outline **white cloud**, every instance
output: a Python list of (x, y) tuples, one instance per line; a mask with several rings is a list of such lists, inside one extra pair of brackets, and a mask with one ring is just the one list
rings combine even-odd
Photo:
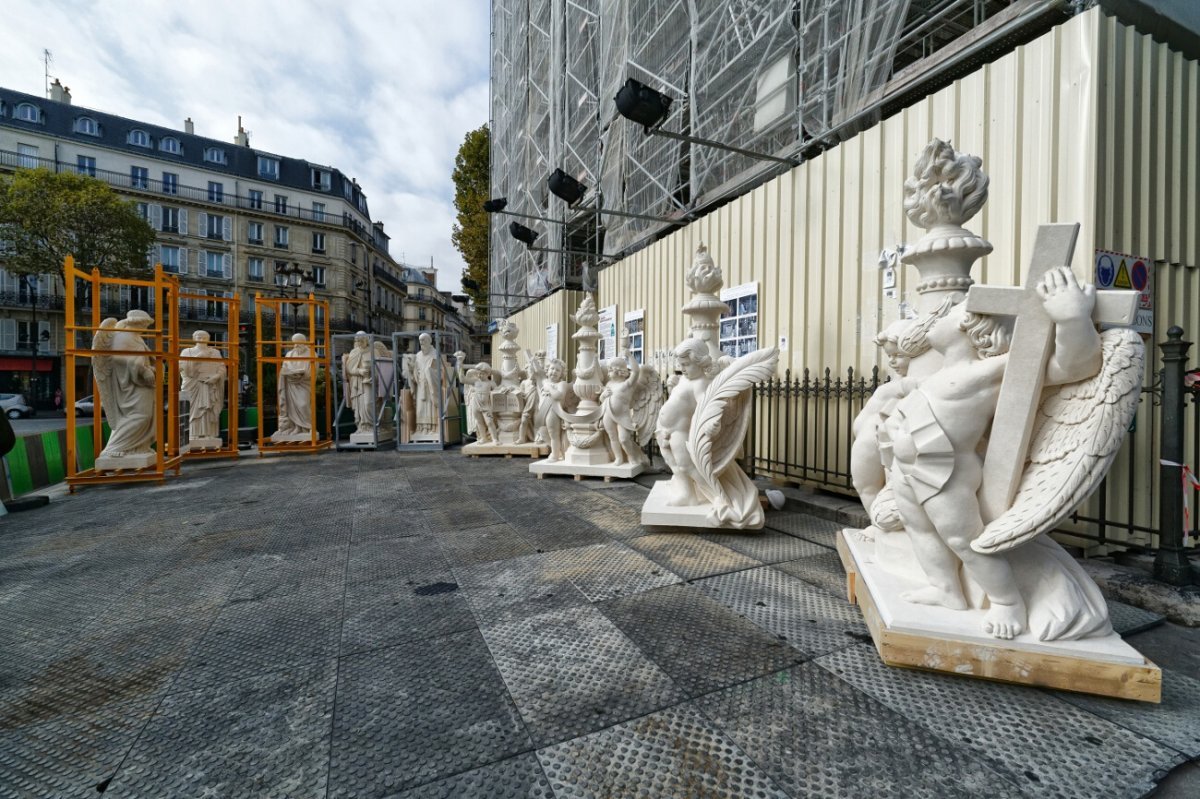
[(359, 0), (338, 4), (299, 0), (218, 0), (182, 5), (152, 0), (117, 0), (113, 2), (10, 0), (5, 6), (6, 46), (0, 49), (0, 85), (38, 95), (43, 89), (42, 47), (54, 51), (50, 74), (71, 88), (75, 104), (178, 129), (191, 116), (200, 135), (232, 141), (239, 113), (256, 148), (331, 165), (358, 179), (367, 195), (374, 220), (385, 222), (393, 253), (417, 266), (435, 262), (441, 288), (458, 289), (463, 262), (449, 239), (454, 217), (452, 173), (454, 156), (465, 134), (488, 121), (489, 7), (487, 0)]

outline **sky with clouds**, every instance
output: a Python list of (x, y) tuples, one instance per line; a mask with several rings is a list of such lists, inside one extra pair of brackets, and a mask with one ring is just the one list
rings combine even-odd
[(200, 3), (174, 3), (161, 0), (4, 0), (4, 47), (0, 48), (0, 85), (33, 94), (44, 93), (43, 47), (52, 50), (51, 74), (72, 90), (73, 104), (178, 129), (191, 116), (197, 134), (232, 141), (240, 113), (254, 148), (334, 166), (360, 182), (366, 192), (373, 220), (385, 222), (393, 256), (410, 264), (437, 266), (439, 288), (458, 290), (463, 261), (449, 239), (454, 218), (452, 172), (455, 154), (465, 134), (488, 120), (489, 0), (349, 0), (339, 3), (300, 0), (205, 0)]

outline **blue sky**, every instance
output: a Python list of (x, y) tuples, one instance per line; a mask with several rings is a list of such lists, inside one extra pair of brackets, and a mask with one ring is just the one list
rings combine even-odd
[(454, 216), (451, 174), (455, 154), (466, 132), (488, 121), (489, 0), (346, 0), (337, 3), (306, 0), (207, 0), (194, 4), (146, 0), (73, 1), (69, 0), (5, 0), (5, 46), (0, 49), (0, 85), (38, 95), (44, 91), (42, 48), (54, 54), (49, 73), (69, 87), (77, 105), (180, 129), (186, 116), (194, 120), (197, 134), (232, 141), (240, 114), (256, 148), (331, 165), (358, 179), (367, 194), (373, 218), (385, 223), (394, 256), (414, 265), (435, 263), (441, 288), (458, 290), (463, 262), (449, 239)]

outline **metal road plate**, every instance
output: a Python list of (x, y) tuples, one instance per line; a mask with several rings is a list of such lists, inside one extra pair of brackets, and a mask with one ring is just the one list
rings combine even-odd
[(387, 799), (555, 799), (548, 780), (536, 756), (531, 753), (527, 753), (425, 785), (406, 790)]
[(603, 489), (603, 496), (621, 503), (621, 504), (639, 511), (650, 493), (644, 486), (632, 483), (624, 483), (620, 484), (614, 483), (598, 483), (592, 486), (598, 490)]
[(446, 506), (424, 510), (424, 515), (433, 531), (438, 532), (449, 530), (462, 531), (501, 523), (504, 521), (488, 504), (478, 499), (471, 498), (460, 500)]
[(332, 718), (337, 670), (336, 660), (331, 659), (277, 673), (231, 682), (205, 690), (171, 694), (162, 702), (103, 795), (107, 797), (259, 796), (264, 797), (325, 797), (328, 768), (328, 739)]
[(438, 637), (477, 627), (465, 594), (458, 587), (454, 576), (448, 569), (442, 573), (410, 574), (372, 582), (347, 585), (342, 613), (341, 651), (345, 654), (375, 649), (410, 640)]
[(810, 657), (844, 647), (857, 641), (869, 640), (869, 634), (858, 609), (842, 600), (803, 581), (769, 567), (724, 575), (698, 581), (693, 584), (718, 602), (773, 634), (780, 636), (789, 644)]
[(782, 512), (770, 512), (766, 514), (765, 527), (800, 537), (831, 549), (836, 547), (835, 539), (837, 531), (844, 526), (828, 520), (806, 514)]
[(479, 633), (472, 630), (433, 640), (408, 642), (391, 648), (341, 658), (331, 752), (330, 797), (389, 797), (399, 791), (486, 765), (533, 748), (518, 713)]
[(356, 543), (350, 547), (346, 575), (346, 583), (366, 582), (403, 575), (435, 573), (447, 571), (448, 563), (441, 549), (435, 541), (423, 538), (404, 538), (391, 540), (378, 540)]
[(409, 510), (392, 507), (389, 501), (385, 500), (378, 504), (388, 508), (388, 513), (368, 515), (356, 513), (351, 520), (352, 533), (351, 538), (352, 543), (359, 543), (374, 540), (397, 540), (405, 538), (423, 537), (431, 535), (431, 527), (424, 514), (417, 510)]
[(836, 596), (844, 596), (846, 592), (846, 574), (839, 555), (835, 552), (820, 547), (820, 553), (784, 562), (774, 564), (774, 568), (812, 584)]
[(235, 561), (219, 561), (214, 563), (193, 565), (185, 568), (165, 568), (114, 600), (104, 612), (100, 621), (104, 624), (132, 623), (148, 618), (165, 617), (204, 612), (218, 607), (224, 603), (240, 581), (254, 559), (250, 557)]
[(676, 703), (684, 697), (669, 677), (646, 657), (616, 626), (590, 605), (564, 609), (482, 629), (483, 633), (530, 733), (539, 746), (561, 742)]
[(758, 531), (745, 531), (729, 532), (707, 531), (699, 533), (701, 538), (717, 543), (755, 559), (764, 564), (769, 564), (811, 556), (830, 551), (828, 549), (806, 540), (769, 528)]
[(596, 605), (603, 612), (690, 696), (697, 696), (799, 663), (804, 655), (689, 585), (674, 585)]
[(702, 712), (787, 792), (796, 797), (871, 797), (875, 799), (948, 799), (986, 796), (990, 799), (1020, 796), (1017, 787), (991, 765), (954, 741), (931, 733), (815, 665), (808, 663), (711, 694), (694, 702)]
[(1124, 637), (1156, 626), (1164, 621), (1164, 617), (1160, 614), (1149, 611), (1111, 599), (1107, 599), (1111, 623), (1115, 632)]
[(524, 540), (513, 527), (504, 523), (467, 530), (454, 530), (444, 531), (436, 534), (436, 540), (451, 566), (456, 567), (507, 559), (535, 553), (535, 549)]
[(249, 567), (230, 595), (230, 601), (239, 602), (281, 597), (303, 592), (324, 592), (332, 596), (341, 594), (346, 574), (347, 546), (335, 545), (279, 554), (264, 554), (251, 558)]
[(549, 777), (557, 799), (609, 799), (613, 797), (677, 797), (681, 799), (716, 799), (720, 797), (754, 797), (758, 799), (786, 799), (787, 795), (715, 725), (686, 703), (536, 752)]
[(454, 573), (480, 626), (497, 624), (568, 607), (586, 604), (587, 599), (555, 566), (546, 554), (540, 553), (457, 568)]
[(549, 554), (549, 561), (559, 573), (569, 579), (592, 602), (637, 593), (681, 581), (677, 575), (641, 555), (620, 542), (555, 551)]
[(759, 561), (721, 545), (687, 532), (668, 532), (641, 536), (625, 540), (625, 544), (687, 580), (747, 569), (762, 565)]
[(1200, 680), (1164, 668), (1162, 675), (1162, 700), (1160, 704), (1138, 702), (1066, 692), (1056, 692), (1056, 696), (1066, 702), (1176, 750), (1190, 759), (1200, 757)]
[(1152, 774), (1158, 769), (1173, 765), (1178, 755), (1119, 726), (1066, 704), (1049, 692), (995, 682), (889, 667), (881, 662), (874, 648), (861, 644), (821, 657), (814, 662), (928, 731), (986, 760), (1029, 796), (1075, 796), (1138, 797), (1153, 788)]
[(540, 551), (569, 548), (607, 542), (609, 538), (593, 524), (571, 513), (560, 506), (541, 497), (528, 500), (514, 500), (492, 501), (491, 505), (531, 546)]

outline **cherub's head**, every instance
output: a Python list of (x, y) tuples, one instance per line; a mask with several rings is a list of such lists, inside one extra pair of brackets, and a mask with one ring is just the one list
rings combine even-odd
[(695, 338), (687, 338), (674, 350), (680, 370), (690, 379), (695, 379), (707, 373), (712, 368), (712, 358), (709, 352), (707, 344), (703, 340)]
[(481, 362), (475, 366), (474, 369), (479, 380), (490, 380), (493, 374), (491, 366), (486, 362)]
[(621, 381), (628, 379), (631, 373), (630, 367), (624, 358), (612, 358), (606, 365), (610, 380)]
[(1007, 318), (999, 316), (978, 314), (967, 312), (964, 307), (958, 326), (967, 336), (978, 357), (982, 359), (1003, 354), (1009, 351), (1012, 333)]
[(887, 327), (876, 336), (875, 342), (884, 352), (888, 359), (888, 364), (892, 371), (903, 377), (907, 372), (911, 358), (900, 350), (899, 341), (909, 326), (912, 324), (911, 320), (898, 320)]
[(551, 358), (546, 362), (545, 369), (546, 378), (551, 382), (557, 382), (562, 381), (566, 373), (566, 366), (565, 362), (557, 358)]

